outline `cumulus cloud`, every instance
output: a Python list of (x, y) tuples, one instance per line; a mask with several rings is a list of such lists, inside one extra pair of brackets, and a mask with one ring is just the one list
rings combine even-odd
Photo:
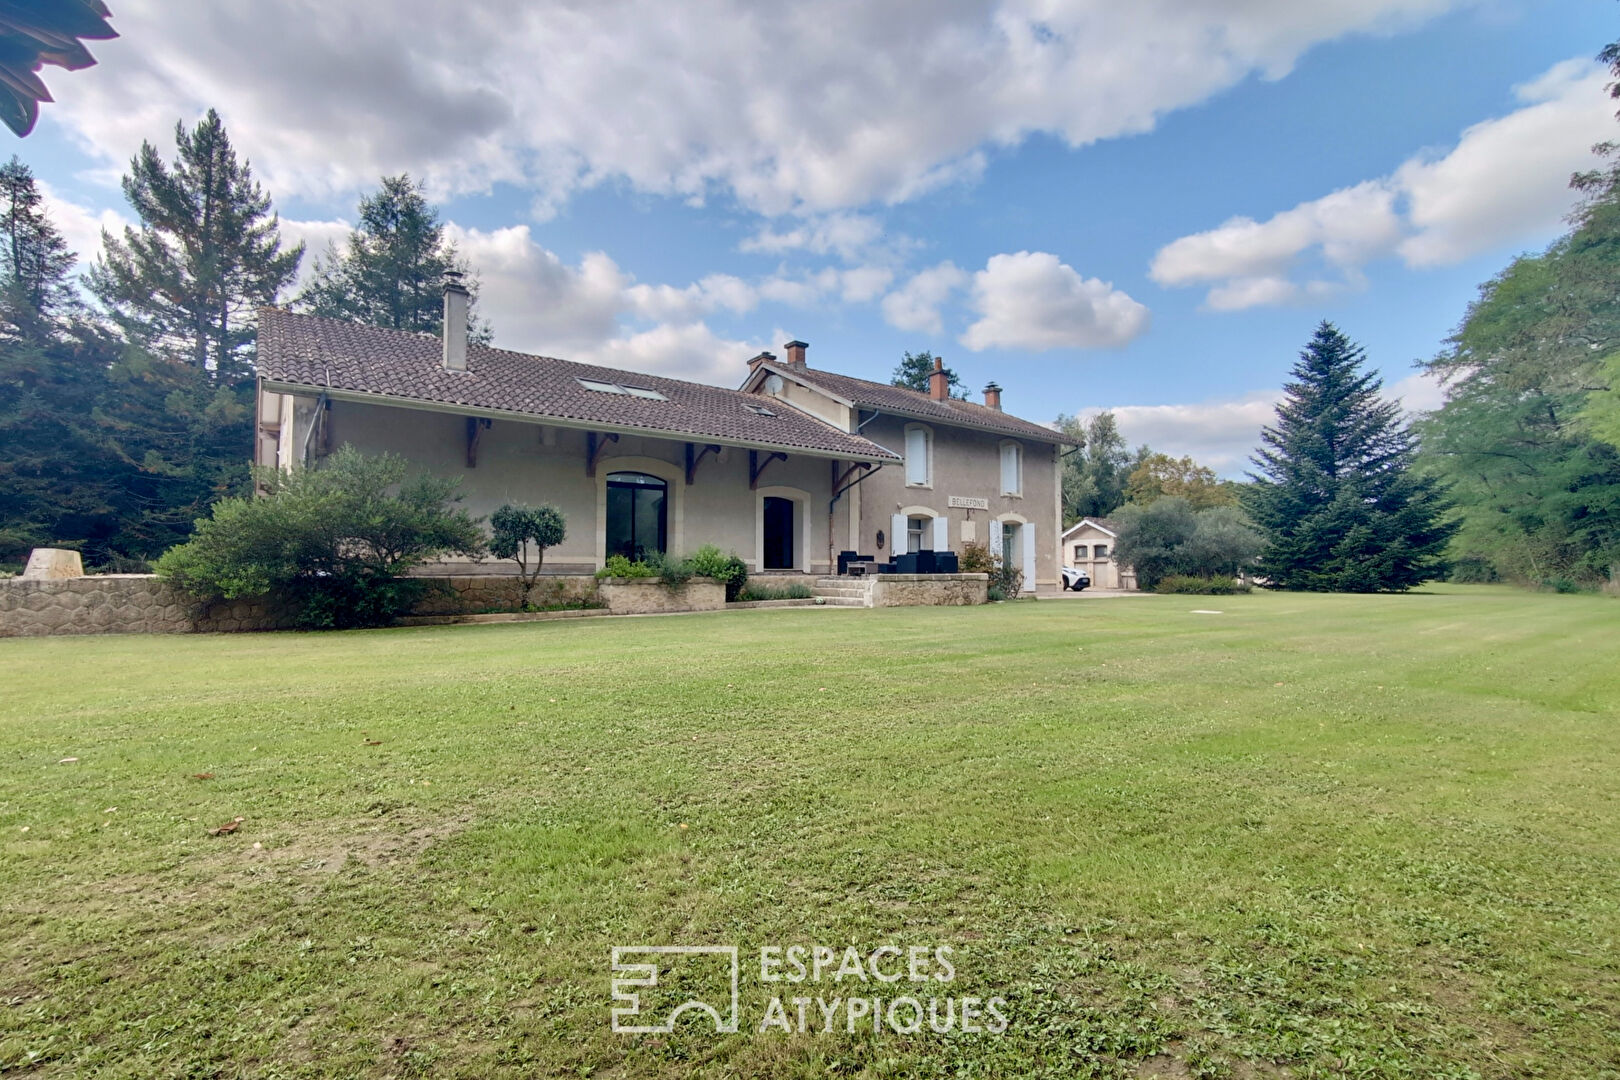
[[(1073, 146), (1150, 129), (1168, 111), (1196, 104), (1256, 73), (1277, 78), (1310, 46), (1351, 33), (1401, 29), (1470, 0), (1215, 0), (1190, 6), (1180, 0), (1075, 0), (957, 0), (940, 4), (894, 5), (837, 0), (813, 6), (713, 0), (699, 17), (651, 0), (574, 4), (464, 0), (449, 18), (436, 0), (177, 5), (163, 0), (123, 0), (114, 21), (123, 36), (97, 49), (99, 65), (60, 82), (58, 103), (49, 113), (110, 162), (126, 161), (142, 137), (166, 144), (174, 121), (217, 105), (238, 143), (276, 193), (327, 199), (364, 189), (381, 174), (409, 170), (441, 197), (510, 181), (534, 191), (537, 214), (551, 213), (579, 187), (622, 179), (638, 190), (700, 200), (720, 191), (763, 213), (825, 213), (904, 199), (979, 175), (988, 150), (1046, 132)], [(757, 237), (762, 251), (780, 245), (835, 251), (855, 241), (836, 232), (862, 226), (847, 220)]]
[(1036, 350), (1108, 347), (1125, 344), (1147, 330), (1149, 309), (1108, 283), (1083, 277), (1051, 253), (1024, 251), (993, 256), (973, 278), (972, 306), (980, 316), (959, 339), (973, 351), (996, 347)]
[(835, 254), (846, 261), (853, 261), (883, 238), (882, 222), (868, 214), (836, 213), (811, 218), (790, 229), (778, 231), (766, 226), (739, 244), (740, 251), (748, 253), (781, 254), (796, 251), (803, 251), (818, 255)]
[[(1258, 444), (1262, 427), (1275, 422), (1275, 406), (1281, 395), (1279, 391), (1257, 391), (1235, 398), (1180, 404), (1118, 406), (1111, 408), (1123, 436), (1131, 446), (1146, 443), (1156, 450), (1178, 457), (1188, 456), (1226, 476), (1239, 476), (1246, 470), (1248, 458)], [(1092, 409), (1082, 413), (1083, 418), (1103, 410)]]
[[(1280, 390), (1258, 390), (1239, 396), (1185, 404), (1129, 405), (1111, 407), (1121, 433), (1131, 447), (1144, 444), (1175, 457), (1190, 456), (1224, 476), (1238, 478), (1251, 468), (1249, 458), (1260, 443), (1261, 430), (1276, 423), (1275, 409), (1283, 396)], [(1442, 405), (1445, 391), (1435, 376), (1416, 372), (1384, 387), (1384, 397), (1399, 402), (1408, 413), (1428, 412)], [(1092, 407), (1079, 413), (1085, 419), (1103, 410)]]
[(898, 329), (938, 335), (944, 330), (940, 309), (953, 293), (965, 286), (969, 280), (967, 273), (948, 260), (914, 274), (903, 286), (884, 297), (881, 305), (885, 321)]
[(1218, 312), (1292, 303), (1364, 286), (1361, 268), (1376, 259), (1397, 254), (1411, 268), (1450, 264), (1506, 244), (1526, 242), (1555, 232), (1574, 200), (1567, 178), (1591, 163), (1590, 145), (1612, 134), (1613, 120), (1604, 72), (1585, 61), (1567, 61), (1515, 91), (1525, 107), (1467, 129), (1449, 153), (1414, 156), (1388, 177), (1367, 181), (1283, 211), (1262, 222), (1236, 216), (1215, 229), (1177, 239), (1157, 252), (1149, 274), (1164, 286), (1210, 285), (1205, 305)]

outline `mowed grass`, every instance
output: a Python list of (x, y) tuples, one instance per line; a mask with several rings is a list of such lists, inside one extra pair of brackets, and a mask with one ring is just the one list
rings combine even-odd
[[(1620, 603), (1474, 587), (1403, 596), (1150, 597), (951, 609), (799, 610), (348, 633), (0, 640), (0, 1075), (57, 1077), (714, 1076), (1614, 1077), (1620, 1074)], [(1007, 998), (1006, 1034), (757, 1031), (770, 994), (891, 995), (905, 991), (854, 982), (772, 989), (759, 981), (757, 949), (792, 944), (953, 946), (957, 979), (927, 992)], [(723, 1036), (692, 1022), (663, 1037), (611, 1033), (609, 949), (639, 944), (736, 944), (743, 950), (742, 1032)], [(206, 833), (241, 816), (235, 834)]]

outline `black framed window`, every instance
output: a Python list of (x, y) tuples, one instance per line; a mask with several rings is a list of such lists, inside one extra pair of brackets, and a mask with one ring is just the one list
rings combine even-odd
[(643, 558), (653, 552), (661, 553), (667, 551), (667, 482), (657, 477), (639, 473), (612, 473), (607, 477), (606, 494), (606, 555), (620, 554), (634, 560)]

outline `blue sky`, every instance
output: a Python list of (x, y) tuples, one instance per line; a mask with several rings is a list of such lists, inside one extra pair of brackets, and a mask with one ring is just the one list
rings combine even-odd
[(119, 224), (118, 173), (144, 137), (168, 149), (171, 125), (214, 104), (273, 195), (289, 232), (318, 248), (342, 234), (358, 196), (385, 170), (424, 177), (481, 278), (498, 345), (732, 384), (753, 352), (800, 336), (816, 365), (884, 380), (904, 350), (942, 353), (973, 390), (998, 380), (1008, 409), (1034, 419), (1114, 407), (1128, 436), (1237, 472), (1298, 348), (1324, 317), (1362, 342), (1390, 385), (1415, 408), (1437, 399), (1410, 366), (1437, 349), (1482, 279), (1556, 235), (1570, 201), (1563, 180), (1615, 123), (1592, 55), (1618, 31), (1615, 6), (1599, 0), (1352, 0), (1110, 4), (1105, 0), (802, 5), (784, 10), (718, 1), (679, 9), (631, 0), (574, 9), (467, 2), (459, 26), (436, 33), (444, 9), (426, 0), (357, 0), (336, 13), (282, 1), (248, 5), (131, 1), (113, 6), (120, 40), (98, 44), (95, 70), (46, 73), (58, 100), (17, 152), (36, 168), (77, 247), (93, 252), (97, 224)]

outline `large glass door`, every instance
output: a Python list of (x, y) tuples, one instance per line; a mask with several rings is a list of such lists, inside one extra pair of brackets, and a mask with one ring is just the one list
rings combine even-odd
[(606, 555), (618, 554), (634, 560), (642, 559), (651, 552), (665, 552), (667, 539), (667, 483), (660, 478), (640, 473), (612, 473), (607, 477), (606, 505)]

